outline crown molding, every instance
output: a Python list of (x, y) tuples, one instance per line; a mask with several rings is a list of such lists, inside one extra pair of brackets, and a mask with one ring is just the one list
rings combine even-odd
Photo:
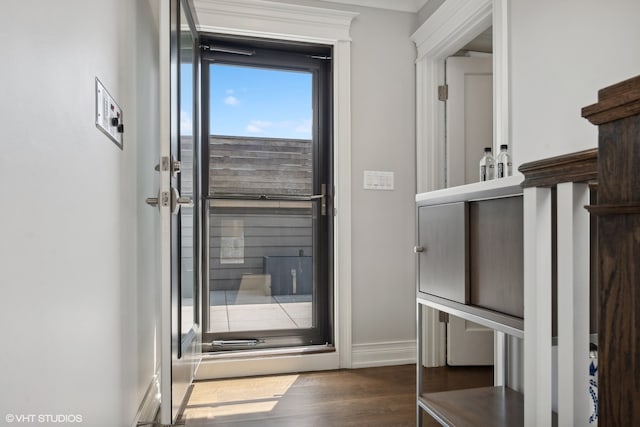
[(416, 13), (430, 0), (321, 0), (327, 2), (354, 5), (368, 7), (391, 10), (405, 12)]
[(352, 21), (359, 13), (261, 0), (194, 0), (199, 22), (198, 30), (206, 32), (221, 32), (233, 34), (242, 29), (242, 33), (254, 32), (263, 36), (270, 36), (288, 40), (293, 36), (299, 40), (310, 39), (308, 40), (331, 42), (337, 40), (350, 40), (350, 26)]
[[(493, 0), (448, 0), (424, 23), (418, 29), (410, 38), (414, 41), (418, 50), (418, 60), (428, 54), (438, 56), (452, 44), (451, 40), (460, 38), (458, 49), (461, 48), (477, 36), (480, 31), (475, 33), (468, 28), (473, 25), (484, 27), (490, 26), (493, 7)], [(458, 37), (462, 33), (467, 33), (466, 39)]]

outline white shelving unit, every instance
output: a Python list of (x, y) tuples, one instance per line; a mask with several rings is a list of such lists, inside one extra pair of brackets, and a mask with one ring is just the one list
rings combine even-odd
[[(503, 310), (491, 305), (491, 299), (483, 298), (483, 305), (479, 305), (473, 294), (483, 292), (484, 297), (511, 285), (520, 289), (514, 293), (516, 302), (522, 299), (523, 275), (520, 267), (512, 273), (513, 283), (480, 283), (482, 279), (466, 274), (461, 279), (459, 271), (468, 269), (474, 246), (469, 237), (474, 227), (471, 205), (475, 203), (490, 203), (506, 199), (516, 198), (510, 206), (522, 206), (521, 175), (502, 179), (472, 184), (416, 195), (418, 225), (417, 252), (419, 268), (436, 264), (438, 269), (445, 269), (429, 276), (429, 272), (418, 272), (416, 305), (417, 319), (417, 425), (422, 426), (421, 415), (423, 410), (443, 425), (448, 426), (466, 425), (516, 427), (524, 424), (524, 398), (522, 394), (507, 387), (504, 381), (505, 375), (495, 375), (496, 380), (493, 387), (489, 387), (423, 394), (423, 361), (423, 306), (430, 307), (492, 329), (496, 332), (496, 346), (498, 350), (495, 369), (506, 369), (506, 335), (524, 339), (524, 320), (521, 311), (512, 309), (513, 304)], [(457, 246), (449, 241), (445, 242), (446, 249), (426, 246), (429, 239), (421, 234), (421, 225), (428, 224), (430, 212), (428, 207), (453, 206), (465, 214), (444, 216), (444, 221), (464, 221), (457, 225), (464, 235)], [(520, 215), (515, 222), (522, 221), (522, 208), (513, 210), (515, 215)], [(441, 267), (442, 264), (450, 264), (451, 280), (447, 279), (447, 266)], [(428, 262), (423, 258), (429, 256), (443, 258)], [(491, 288), (489, 292), (485, 289), (480, 292), (478, 285)], [(460, 289), (449, 290), (448, 286)], [(467, 265), (457, 265), (460, 261)], [(457, 252), (451, 255), (448, 251)]]

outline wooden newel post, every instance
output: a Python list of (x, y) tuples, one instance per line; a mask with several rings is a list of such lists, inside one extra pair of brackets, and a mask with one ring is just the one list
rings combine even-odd
[(599, 91), (597, 104), (583, 108), (581, 115), (599, 127), (598, 156), (598, 204), (589, 207), (589, 211), (598, 217), (599, 316), (598, 357), (599, 426), (621, 426), (640, 425), (640, 75)]

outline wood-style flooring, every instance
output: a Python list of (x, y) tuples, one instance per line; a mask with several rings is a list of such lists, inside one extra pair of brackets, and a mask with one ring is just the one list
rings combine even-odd
[[(189, 427), (229, 427), (233, 426), (288, 427), (363, 427), (395, 427), (416, 425), (415, 378), (415, 365), (330, 371), (196, 382), (179, 423)], [(425, 379), (424, 384), (426, 392), (441, 391), (492, 385), (493, 371), (491, 367), (445, 367), (425, 369)], [(424, 426), (438, 426), (432, 418), (423, 413)]]

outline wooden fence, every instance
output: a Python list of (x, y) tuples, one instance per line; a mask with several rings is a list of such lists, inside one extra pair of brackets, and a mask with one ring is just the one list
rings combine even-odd
[(261, 195), (311, 195), (313, 178), (312, 169), (312, 141), (306, 140), (211, 136), (209, 142), (210, 153), (209, 184), (209, 195), (232, 194)]
[[(312, 255), (312, 217), (315, 202), (303, 201), (271, 201), (255, 200), (257, 196), (308, 196), (312, 194), (313, 173), (312, 168), (312, 142), (308, 140), (209, 136), (209, 187), (202, 192), (210, 197), (236, 195), (245, 195), (248, 199), (220, 200), (209, 200), (209, 280), (210, 290), (238, 290), (243, 275), (264, 273), (264, 257), (308, 257)], [(182, 264), (183, 274), (193, 269), (193, 208), (182, 208)], [(193, 195), (193, 160), (192, 156), (193, 142), (190, 137), (183, 137), (181, 149), (181, 196)]]

